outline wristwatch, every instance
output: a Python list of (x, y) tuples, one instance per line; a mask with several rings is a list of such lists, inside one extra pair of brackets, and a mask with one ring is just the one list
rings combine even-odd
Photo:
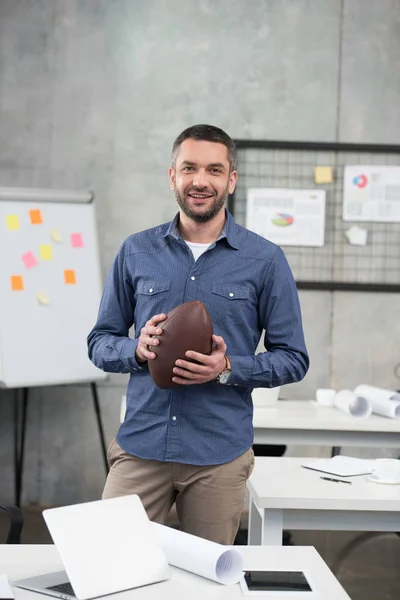
[(232, 369), (230, 359), (225, 354), (225, 358), (226, 364), (225, 369), (220, 373), (216, 380), (216, 382), (220, 383), (221, 384), (227, 384), (230, 378), (231, 373)]

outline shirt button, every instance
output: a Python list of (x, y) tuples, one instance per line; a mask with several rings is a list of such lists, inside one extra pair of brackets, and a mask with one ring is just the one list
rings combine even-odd
[(230, 292), (232, 293), (229, 293), (229, 295), (231, 298), (234, 297), (234, 293)]
[(194, 281), (195, 280), (195, 276), (191, 276), (191, 280)]
[(176, 421), (177, 417), (175, 416), (173, 416), (172, 419), (174, 421)]
[(150, 294), (151, 293), (153, 292), (153, 288), (151, 288), (148, 290)]

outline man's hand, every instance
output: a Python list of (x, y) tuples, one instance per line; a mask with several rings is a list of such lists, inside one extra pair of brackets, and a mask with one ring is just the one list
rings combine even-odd
[(153, 336), (162, 334), (162, 329), (156, 326), (158, 323), (166, 319), (166, 314), (159, 314), (152, 317), (141, 330), (140, 336), (138, 340), (138, 344), (135, 353), (136, 359), (140, 364), (156, 358), (155, 353), (149, 351), (148, 346), (151, 345), (157, 346), (160, 342), (157, 338), (151, 337)]
[(214, 346), (210, 355), (206, 355), (192, 351), (187, 351), (186, 356), (197, 361), (202, 364), (193, 363), (183, 360), (177, 360), (173, 371), (175, 375), (172, 380), (175, 383), (183, 385), (200, 384), (215, 380), (225, 368), (226, 363), (225, 356), (227, 347), (222, 336), (213, 335)]

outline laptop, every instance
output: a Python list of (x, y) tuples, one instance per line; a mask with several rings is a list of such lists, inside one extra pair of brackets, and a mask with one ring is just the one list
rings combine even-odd
[(166, 580), (170, 578), (170, 569), (164, 553), (156, 540), (154, 531), (141, 502), (137, 494), (121, 497), (44, 510), (43, 515), (55, 545), (63, 563), (65, 571), (51, 573), (16, 581), (15, 586), (66, 600), (85, 600)]

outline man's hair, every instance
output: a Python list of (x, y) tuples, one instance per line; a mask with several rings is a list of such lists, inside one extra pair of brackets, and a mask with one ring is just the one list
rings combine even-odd
[(237, 166), (237, 152), (235, 144), (228, 134), (221, 129), (211, 125), (201, 124), (192, 126), (184, 130), (174, 141), (172, 152), (172, 165), (175, 166), (177, 155), (181, 144), (187, 139), (192, 139), (200, 141), (208, 141), (216, 143), (220, 143), (226, 146), (228, 153), (228, 158), (230, 166), (230, 171), (236, 170)]

